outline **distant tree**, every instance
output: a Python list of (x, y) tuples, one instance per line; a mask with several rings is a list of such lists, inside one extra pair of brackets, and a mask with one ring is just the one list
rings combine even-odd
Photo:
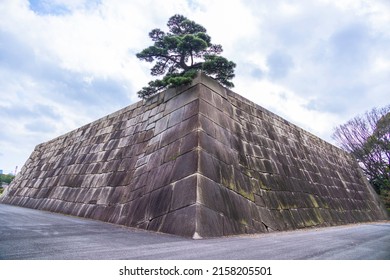
[(149, 37), (154, 41), (153, 45), (145, 49), (136, 55), (139, 59), (149, 62), (156, 62), (150, 71), (152, 76), (166, 75), (162, 78), (149, 82), (148, 86), (138, 92), (138, 96), (144, 99), (164, 89), (190, 83), (195, 76), (197, 71), (202, 71), (211, 76), (227, 87), (234, 87), (233, 83), (229, 81), (234, 77), (234, 69), (236, 64), (219, 55), (222, 51), (222, 45), (211, 44), (211, 37), (206, 34), (206, 29), (202, 26), (192, 21), (181, 15), (174, 15), (168, 21), (167, 25), (169, 29), (168, 34), (159, 29), (154, 29), (149, 33)]
[(10, 174), (0, 174), (0, 187), (3, 184), (10, 184), (12, 180), (13, 180), (15, 176)]
[(390, 105), (379, 109), (375, 108), (361, 116), (357, 116), (346, 123), (335, 128), (333, 137), (340, 145), (345, 150), (353, 154), (360, 164), (369, 181), (373, 186), (377, 193), (387, 196), (390, 195)]

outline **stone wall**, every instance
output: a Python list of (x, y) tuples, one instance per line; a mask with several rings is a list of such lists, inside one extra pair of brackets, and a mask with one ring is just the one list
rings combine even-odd
[(199, 111), (200, 129), (199, 133), (200, 159), (199, 169), (200, 177), (198, 202), (207, 207), (207, 219), (213, 218), (213, 223), (223, 226), (214, 227), (223, 230), (222, 234), (220, 230), (207, 234), (214, 235), (288, 230), (318, 226), (328, 226), (384, 219), (386, 214), (373, 190), (365, 179), (356, 161), (347, 153), (311, 134), (231, 91), (211, 87), (203, 89), (200, 96)]
[(377, 197), (363, 176), (357, 164), (350, 155), (225, 88), (206, 76), (200, 74), (190, 86), (168, 90), (146, 101), (139, 102), (69, 133), (37, 146), (20, 173), (1, 198), (0, 202), (106, 221), (111, 223), (197, 238), (247, 233), (287, 230), (308, 227), (335, 225), (384, 219), (386, 215)]

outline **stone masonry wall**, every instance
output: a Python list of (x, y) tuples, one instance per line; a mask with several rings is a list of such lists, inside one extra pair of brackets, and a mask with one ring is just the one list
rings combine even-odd
[(202, 88), (199, 100), (199, 120), (200, 124), (199, 137), (199, 167), (198, 202), (205, 207), (204, 214), (200, 215), (201, 224), (216, 224), (212, 232), (208, 226), (206, 236), (216, 236), (233, 234), (288, 230), (319, 226), (328, 226), (385, 219), (386, 215), (385, 211), (381, 206), (378, 198), (364, 177), (356, 161), (347, 153), (313, 135), (233, 92), (209, 83), (207, 88)]
[(89, 218), (102, 220), (107, 222), (188, 236), (192, 236), (195, 230), (195, 208), (190, 206), (196, 203), (197, 167), (198, 157), (197, 148), (198, 144), (197, 131), (199, 120), (198, 112), (199, 108), (198, 92), (200, 83), (189, 88), (173, 89), (156, 96), (146, 102), (141, 101), (110, 115), (50, 141), (37, 146), (17, 177), (0, 201), (6, 203)]
[(384, 219), (386, 215), (377, 197), (363, 176), (357, 164), (350, 155), (225, 88), (206, 76), (199, 75), (191, 86), (168, 90), (146, 101), (141, 101), (108, 116), (55, 139), (37, 146), (20, 173), (2, 197), (1, 202), (95, 219), (128, 226), (198, 238), (248, 233), (288, 230), (307, 227), (335, 225)]

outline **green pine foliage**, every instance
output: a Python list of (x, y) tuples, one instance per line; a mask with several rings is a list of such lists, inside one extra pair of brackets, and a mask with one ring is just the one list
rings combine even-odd
[(151, 70), (151, 75), (156, 76), (166, 75), (162, 78), (149, 82), (148, 86), (142, 88), (138, 93), (139, 97), (145, 99), (169, 87), (174, 87), (191, 83), (197, 72), (201, 71), (214, 78), (227, 87), (232, 87), (235, 85), (230, 81), (234, 76), (234, 69), (236, 64), (219, 55), (222, 51), (222, 45), (211, 44), (211, 38), (206, 32), (205, 28), (181, 15), (174, 15), (169, 19), (167, 25), (170, 31), (166, 33), (159, 29), (154, 29), (148, 34), (154, 44), (135, 55), (141, 60), (155, 63)]

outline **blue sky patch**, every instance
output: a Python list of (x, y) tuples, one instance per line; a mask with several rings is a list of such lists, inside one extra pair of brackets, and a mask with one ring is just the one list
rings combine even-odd
[(29, 0), (29, 3), (30, 9), (39, 15), (65, 15), (71, 13), (71, 11), (66, 5), (62, 4), (58, 4), (48, 0)]
[(270, 69), (269, 73), (271, 78), (277, 79), (286, 77), (291, 69), (293, 68), (294, 64), (292, 59), (291, 56), (285, 53), (278, 51), (274, 51), (274, 52), (270, 54), (267, 58), (267, 64)]

